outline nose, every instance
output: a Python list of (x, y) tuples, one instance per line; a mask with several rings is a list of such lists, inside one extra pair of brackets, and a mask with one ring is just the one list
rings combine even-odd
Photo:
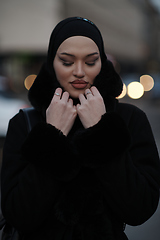
[(82, 78), (86, 75), (85, 74), (83, 67), (83, 63), (79, 62), (78, 61), (75, 65), (73, 72), (73, 75), (78, 78)]

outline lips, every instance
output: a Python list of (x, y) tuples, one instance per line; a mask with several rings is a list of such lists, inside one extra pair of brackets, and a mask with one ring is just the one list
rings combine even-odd
[(88, 84), (89, 83), (83, 80), (76, 80), (72, 82), (71, 81), (71, 85), (75, 88), (78, 89), (82, 89), (86, 88), (86, 87)]

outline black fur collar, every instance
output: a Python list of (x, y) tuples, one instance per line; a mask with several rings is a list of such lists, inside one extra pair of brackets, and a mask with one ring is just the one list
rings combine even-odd
[[(56, 88), (61, 87), (59, 83), (56, 78), (54, 71), (54, 69), (52, 73), (48, 70), (46, 63), (44, 63), (35, 81), (29, 91), (28, 96), (29, 99), (33, 107), (37, 110), (44, 113), (48, 107), (51, 101)], [(121, 79), (119, 75), (116, 72), (111, 62), (107, 60), (103, 65), (100, 73), (96, 78), (94, 84), (94, 86), (96, 86), (100, 92), (105, 102), (106, 102), (108, 98), (114, 98), (118, 96), (122, 91), (123, 84)]]

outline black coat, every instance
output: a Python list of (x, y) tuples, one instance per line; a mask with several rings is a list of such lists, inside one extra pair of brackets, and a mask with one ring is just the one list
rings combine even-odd
[(62, 240), (79, 240), (122, 240), (127, 239), (123, 231), (124, 223), (131, 225), (138, 225), (143, 223), (149, 219), (155, 211), (157, 207), (159, 199), (160, 175), (160, 164), (157, 150), (151, 129), (145, 113), (136, 107), (126, 104), (122, 104), (113, 98), (103, 96), (106, 105), (107, 111), (96, 125), (88, 129), (84, 129), (78, 117), (70, 133), (67, 137), (54, 127), (46, 123), (44, 118), (42, 122), (38, 123), (33, 127), (32, 131), (28, 134), (24, 117), (23, 112), (21, 112), (14, 117), (10, 121), (4, 149), (2, 171), (2, 208), (3, 214), (9, 223), (16, 227), (20, 233), (24, 236), (24, 240)]

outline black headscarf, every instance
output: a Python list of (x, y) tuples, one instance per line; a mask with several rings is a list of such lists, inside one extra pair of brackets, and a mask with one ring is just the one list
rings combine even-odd
[(120, 77), (115, 70), (111, 62), (107, 58), (104, 49), (103, 39), (99, 30), (95, 24), (89, 20), (84, 18), (78, 17), (72, 17), (63, 20), (57, 24), (53, 31), (51, 35), (48, 49), (47, 60), (43, 65), (35, 81), (29, 91), (28, 96), (31, 103), (37, 110), (44, 112), (48, 107), (51, 101), (55, 91), (57, 87), (61, 87), (57, 79), (53, 66), (53, 62), (57, 51), (62, 42), (68, 38), (74, 36), (84, 36), (89, 38), (93, 40), (99, 48), (102, 65), (100, 73), (95, 79), (94, 84), (100, 92), (104, 100), (109, 97), (115, 98), (115, 97), (119, 96), (122, 91), (123, 84)]
[(53, 61), (57, 51), (62, 42), (66, 40), (68, 38), (75, 36), (83, 36), (87, 37), (91, 39), (95, 42), (99, 49), (102, 62), (103, 62), (107, 59), (106, 55), (104, 51), (104, 47), (103, 40), (101, 34), (99, 30), (94, 23), (87, 19), (79, 17), (72, 17), (64, 20), (57, 24), (57, 25), (54, 29), (51, 35), (49, 44), (47, 60), (47, 63), (50, 69), (53, 69)]

